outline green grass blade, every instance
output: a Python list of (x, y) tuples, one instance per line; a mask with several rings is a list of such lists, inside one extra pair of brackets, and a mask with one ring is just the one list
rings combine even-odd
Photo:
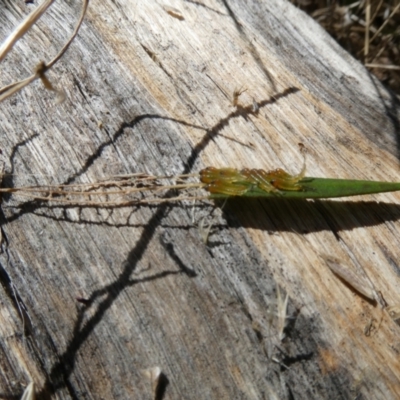
[[(233, 196), (235, 197), (278, 198), (278, 197), (306, 199), (311, 198), (331, 198), (380, 193), (396, 191), (400, 190), (400, 182), (385, 182), (373, 181), (355, 180), (339, 179), (321, 178), (305, 177), (298, 183), (304, 188), (300, 191), (285, 191), (281, 190), (277, 193), (263, 191), (257, 187), (252, 188), (241, 196)], [(231, 196), (223, 194), (211, 194), (209, 198), (226, 198)]]

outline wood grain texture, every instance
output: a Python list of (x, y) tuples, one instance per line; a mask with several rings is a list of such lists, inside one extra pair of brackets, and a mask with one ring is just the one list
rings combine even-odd
[[(1, 220), (4, 239), (0, 269), (0, 399), (18, 399), (30, 379), (35, 382), (39, 399), (154, 399), (146, 369), (160, 367), (165, 377), (163, 399), (396, 399), (400, 390), (399, 370), (400, 328), (379, 306), (364, 299), (333, 274), (321, 255), (333, 255), (379, 290), (391, 307), (399, 304), (400, 194), (384, 194), (336, 201), (231, 200), (222, 210), (206, 205), (180, 204), (117, 210), (48, 208), (33, 202), (22, 203), (3, 195)], [(1, 148), (12, 176), (4, 177), (3, 186), (52, 183), (88, 182), (113, 174), (140, 172), (167, 174), (197, 171), (206, 166), (300, 169), (302, 160), (297, 144), (302, 141), (309, 151), (308, 176), (399, 181), (400, 103), (367, 70), (338, 46), (314, 21), (284, 0), (225, 0), (134, 2), (126, 0), (93, 0), (79, 35), (61, 61), (47, 74), (50, 80), (67, 91), (67, 102), (55, 106), (54, 97), (37, 82), (0, 105)], [(71, 1), (57, 2), (1, 65), (0, 85), (27, 76), (38, 62), (54, 56), (72, 30), (81, 4)], [(33, 6), (21, 0), (1, 2), (0, 34), (3, 39)], [(277, 311), (278, 287), (289, 296), (285, 335), (281, 341)], [(241, 106), (259, 103), (258, 115), (232, 105), (233, 90), (247, 88), (240, 98)], [(204, 218), (214, 224), (207, 245), (203, 242), (197, 224)], [(171, 15), (164, 6), (176, 8), (184, 19)], [(363, 331), (372, 321), (375, 328), (367, 337)]]

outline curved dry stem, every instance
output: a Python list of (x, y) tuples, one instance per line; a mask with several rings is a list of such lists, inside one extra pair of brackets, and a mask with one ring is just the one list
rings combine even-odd
[(77, 24), (75, 29), (72, 34), (70, 38), (58, 54), (46, 65), (46, 69), (48, 69), (52, 67), (63, 55), (66, 51), (76, 36), (79, 30), (84, 18), (88, 6), (89, 0), (83, 0), (83, 4), (80, 17)]
[(0, 102), (11, 96), (15, 93), (21, 90), (26, 86), (33, 82), (34, 80), (38, 79), (38, 75), (37, 77), (36, 74), (35, 74), (26, 79), (16, 82), (9, 85), (0, 89)]
[(14, 31), (6, 40), (0, 48), (0, 62), (2, 62), (5, 57), (11, 50), (16, 43), (23, 35), (29, 31), (29, 30), (45, 12), (50, 5), (55, 1), (53, 0), (45, 0), (44, 2), (28, 15), (25, 19)]
[[(37, 79), (41, 79), (46, 88), (56, 91), (45, 76), (45, 74), (64, 54), (76, 36), (82, 23), (88, 6), (89, 0), (83, 0), (83, 4), (80, 17), (76, 26), (70, 38), (69, 39), (57, 55), (48, 63), (41, 62), (36, 68), (34, 74), (28, 78), (11, 84), (1, 89), (0, 90), (0, 102), (14, 94)], [(0, 49), (0, 62), (3, 58), (9, 52), (18, 39), (23, 36), (41, 16), (51, 4), (55, 0), (48, 0), (40, 6), (17, 28), (16, 32), (9, 37)]]

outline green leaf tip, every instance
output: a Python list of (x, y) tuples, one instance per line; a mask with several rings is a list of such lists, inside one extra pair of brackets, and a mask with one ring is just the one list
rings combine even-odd
[(287, 198), (308, 199), (333, 198), (372, 194), (388, 192), (392, 192), (400, 190), (400, 182), (386, 182), (374, 181), (358, 180), (338, 179), (324, 178), (304, 177), (299, 183), (301, 190), (280, 190), (276, 192), (271, 191), (267, 192), (262, 190), (258, 187), (254, 186), (244, 193), (240, 195), (232, 196), (224, 194), (218, 194), (214, 193), (209, 196), (213, 199), (235, 197), (270, 198)]

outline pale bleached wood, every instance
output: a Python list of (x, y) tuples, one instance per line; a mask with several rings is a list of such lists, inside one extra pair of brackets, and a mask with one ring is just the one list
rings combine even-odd
[[(330, 399), (335, 398), (398, 399), (400, 328), (380, 307), (359, 296), (333, 274), (320, 255), (333, 255), (373, 284), (391, 307), (399, 304), (399, 194), (386, 194), (345, 200), (305, 202), (236, 200), (213, 212), (210, 206), (192, 208), (191, 204), (133, 209), (103, 210), (46, 208), (34, 203), (16, 210), (14, 198), (3, 197), (2, 229), (5, 240), (0, 262), (0, 398), (18, 398), (32, 379), (41, 398), (74, 399), (153, 399), (149, 369), (159, 367), (168, 381), (163, 399)], [(156, 174), (172, 174), (199, 170), (207, 165), (218, 166), (301, 169), (300, 141), (309, 149), (308, 175), (366, 179), (399, 180), (399, 101), (304, 14), (284, 0), (144, 2), (92, 0), (81, 31), (63, 59), (47, 75), (68, 94), (66, 103), (55, 105), (54, 96), (36, 83), (0, 105), (1, 148), (13, 177), (5, 177), (3, 186), (61, 182), (88, 182), (111, 174), (144, 171)], [(80, 2), (57, 2), (31, 33), (21, 40), (1, 66), (0, 84), (27, 76), (39, 61), (50, 59), (67, 39), (79, 13)], [(21, 0), (1, 4), (0, 33), (3, 39), (31, 8)], [(288, 327), (285, 338), (280, 341), (277, 286), (289, 294)], [(239, 100), (244, 107), (259, 102), (258, 116), (231, 106), (233, 90), (246, 87)], [(204, 216), (215, 224), (206, 246), (197, 226)], [(185, 19), (179, 20), (167, 12), (164, 6), (175, 7)], [(376, 329), (366, 336), (363, 329), (372, 321)], [(75, 298), (89, 299), (86, 307)]]

